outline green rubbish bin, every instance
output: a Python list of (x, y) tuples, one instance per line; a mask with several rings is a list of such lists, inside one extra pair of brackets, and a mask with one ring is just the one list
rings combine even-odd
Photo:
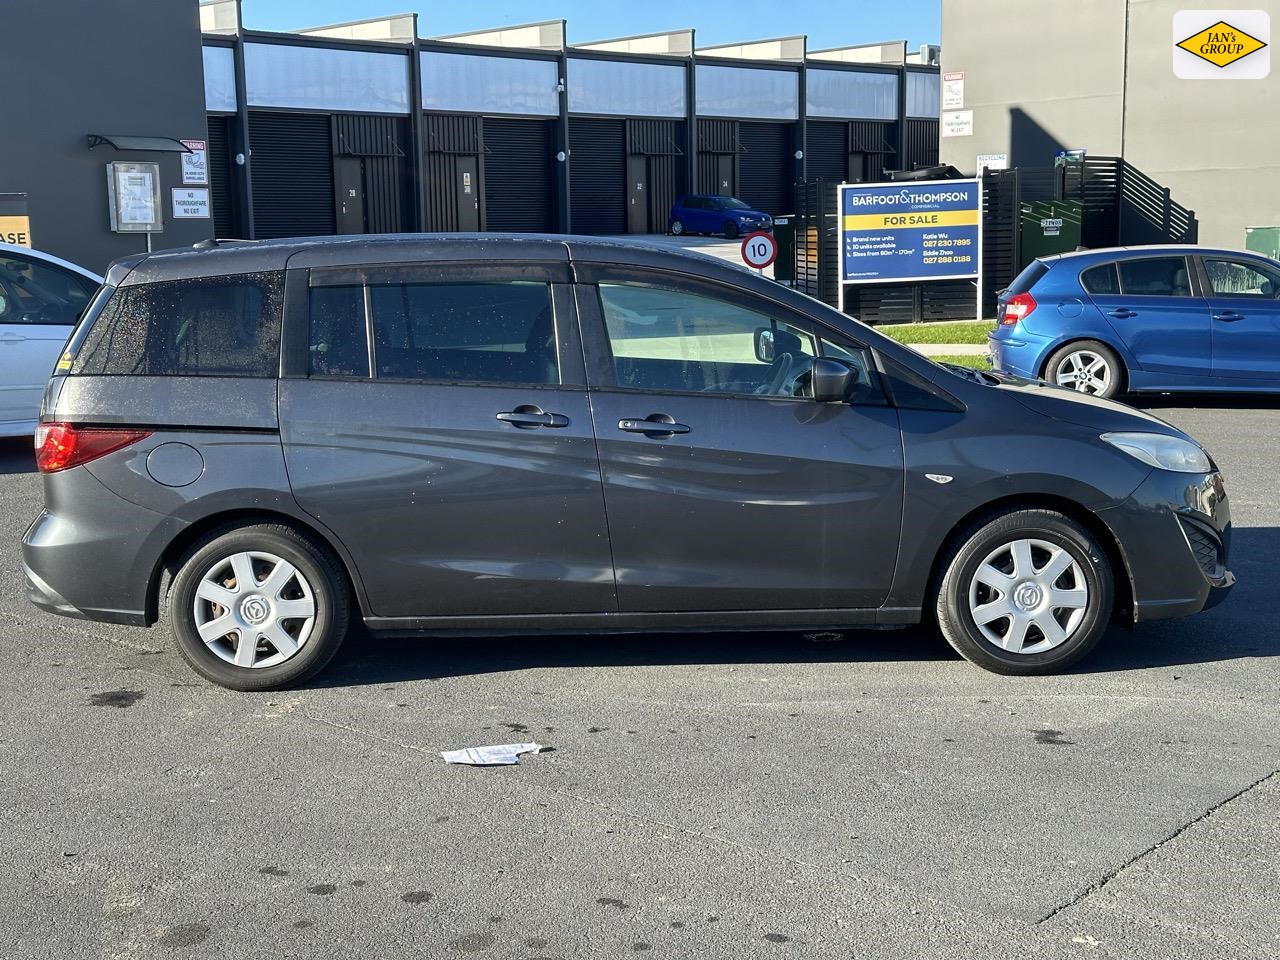
[(773, 218), (773, 234), (777, 248), (777, 255), (773, 267), (775, 280), (790, 284), (795, 281), (795, 215), (784, 215)]
[(1246, 236), (1245, 249), (1275, 259), (1280, 258), (1280, 227), (1270, 226), (1246, 227)]

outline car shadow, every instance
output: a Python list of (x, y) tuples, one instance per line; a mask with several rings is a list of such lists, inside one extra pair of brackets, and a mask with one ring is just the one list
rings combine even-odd
[(1156, 410), (1170, 408), (1235, 409), (1280, 409), (1280, 383), (1276, 385), (1277, 393), (1187, 393), (1165, 394), (1130, 394), (1123, 398), (1124, 402), (1136, 408)]
[[(956, 661), (960, 658), (931, 628), (922, 626), (898, 630), (847, 629), (836, 639), (792, 631), (637, 634), (623, 635), (596, 634), (410, 638), (378, 637), (357, 626), (330, 667), (307, 685), (314, 688), (356, 686), (554, 667), (618, 667), (731, 664), (916, 663)], [(1132, 631), (1120, 628), (1109, 630), (1096, 651), (1071, 671), (1075, 675), (1126, 671), (1280, 655), (1280, 635), (1272, 626), (1275, 604), (1273, 572), (1280, 563), (1280, 528), (1240, 528), (1233, 533), (1231, 565), (1239, 580), (1232, 594), (1218, 607), (1190, 618), (1141, 624)]]
[(0, 475), (9, 475), (36, 472), (36, 467), (31, 436), (19, 437), (0, 438)]

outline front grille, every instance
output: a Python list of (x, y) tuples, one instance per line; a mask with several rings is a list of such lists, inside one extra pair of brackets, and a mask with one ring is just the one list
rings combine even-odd
[(1222, 544), (1215, 534), (1198, 523), (1179, 517), (1183, 530), (1201, 569), (1209, 577), (1215, 579), (1221, 577), (1223, 565)]

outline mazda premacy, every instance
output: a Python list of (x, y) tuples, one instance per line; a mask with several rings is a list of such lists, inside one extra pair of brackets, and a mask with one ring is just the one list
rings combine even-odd
[(332, 659), (354, 617), (374, 631), (435, 635), (852, 627), (931, 623), (967, 659), (1002, 674), (1047, 674), (1085, 657), (1109, 626), (1195, 614), (1228, 593), (1229, 509), (1222, 476), (1207, 451), (1181, 431), (1143, 412), (1043, 383), (938, 365), (832, 309), (743, 269), (703, 256), (602, 239), (471, 235), (336, 238), (226, 243), (117, 261), (70, 339), (44, 394), (36, 443), (46, 505), (23, 537), (26, 592), (40, 608), (68, 616), (150, 627), (165, 609), (178, 649), (198, 674), (232, 689), (265, 689), (302, 682)]

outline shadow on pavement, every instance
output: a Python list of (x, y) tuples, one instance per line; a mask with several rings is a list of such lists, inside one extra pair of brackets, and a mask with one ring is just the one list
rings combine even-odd
[(32, 440), (30, 436), (18, 437), (0, 438), (0, 475), (6, 475), (36, 472)]
[(1121, 398), (1126, 404), (1141, 409), (1158, 410), (1168, 408), (1234, 409), (1280, 409), (1280, 383), (1277, 383), (1276, 393), (1227, 394), (1216, 393), (1136, 394)]
[[(893, 631), (847, 630), (839, 642), (815, 642), (798, 632), (736, 632), (635, 635), (527, 635), (511, 637), (471, 637), (391, 638), (372, 636), (357, 626), (334, 662), (309, 687), (340, 687), (553, 667), (592, 666), (620, 667), (723, 664), (856, 663), (920, 663), (954, 661), (959, 658), (931, 628), (919, 627)], [(1215, 662), (1251, 657), (1280, 657), (1280, 636), (1271, 625), (1268, 612), (1274, 601), (1274, 571), (1280, 564), (1280, 528), (1240, 528), (1233, 532), (1231, 567), (1239, 580), (1233, 593), (1215, 609), (1189, 618), (1141, 624), (1133, 631), (1112, 628), (1103, 638), (1097, 650), (1071, 672), (1079, 675)]]

